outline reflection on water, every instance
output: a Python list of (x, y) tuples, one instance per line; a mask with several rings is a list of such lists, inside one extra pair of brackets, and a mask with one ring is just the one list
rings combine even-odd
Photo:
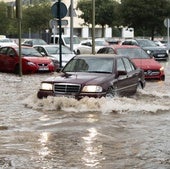
[(50, 154), (50, 152), (47, 146), (46, 145), (48, 141), (49, 133), (45, 132), (44, 132), (40, 134), (40, 138), (38, 140), (40, 143), (41, 147), (38, 154), (43, 157), (44, 157)]
[(98, 146), (94, 146), (97, 140), (97, 136), (98, 134), (96, 129), (94, 128), (89, 128), (88, 131), (89, 133), (86, 135), (88, 136), (82, 137), (84, 141), (84, 154), (82, 158), (82, 161), (83, 159), (85, 165), (90, 167), (94, 167), (100, 164), (100, 163), (99, 159), (100, 160), (99, 156), (101, 155), (102, 149), (102, 145)]

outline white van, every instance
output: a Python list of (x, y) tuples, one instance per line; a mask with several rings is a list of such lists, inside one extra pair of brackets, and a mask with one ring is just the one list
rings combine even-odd
[[(62, 45), (66, 46), (70, 48), (70, 36), (68, 35), (61, 35), (61, 41)], [(74, 35), (73, 38), (73, 50), (75, 50), (80, 43), (81, 42), (79, 38), (80, 37), (78, 37)], [(59, 35), (51, 35), (50, 43), (53, 44), (59, 44)]]

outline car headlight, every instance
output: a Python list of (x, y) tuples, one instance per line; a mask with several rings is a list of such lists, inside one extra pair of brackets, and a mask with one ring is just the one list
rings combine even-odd
[(41, 83), (41, 85), (40, 89), (45, 90), (52, 90), (53, 89), (53, 85), (49, 83)]
[(161, 67), (160, 70), (162, 72), (164, 72), (164, 67)]
[(102, 92), (102, 87), (101, 86), (91, 85), (86, 85), (88, 86), (84, 86), (82, 90), (82, 92)]
[(152, 52), (149, 50), (145, 51), (150, 55)]
[(27, 65), (31, 66), (35, 66), (35, 64), (34, 63), (29, 61), (28, 63), (27, 61)]

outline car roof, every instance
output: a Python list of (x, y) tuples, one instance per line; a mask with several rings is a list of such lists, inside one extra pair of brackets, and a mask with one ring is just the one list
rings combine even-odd
[(141, 50), (141, 47), (133, 45), (110, 45), (110, 47), (115, 48), (140, 48)]
[(117, 58), (126, 57), (127, 59), (127, 56), (120, 55), (114, 54), (83, 54), (75, 56), (75, 58), (83, 58), (87, 57), (96, 58)]

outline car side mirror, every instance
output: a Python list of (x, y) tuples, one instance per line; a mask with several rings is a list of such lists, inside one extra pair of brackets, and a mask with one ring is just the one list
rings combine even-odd
[(118, 77), (121, 76), (127, 75), (127, 72), (125, 71), (117, 71), (117, 75)]

